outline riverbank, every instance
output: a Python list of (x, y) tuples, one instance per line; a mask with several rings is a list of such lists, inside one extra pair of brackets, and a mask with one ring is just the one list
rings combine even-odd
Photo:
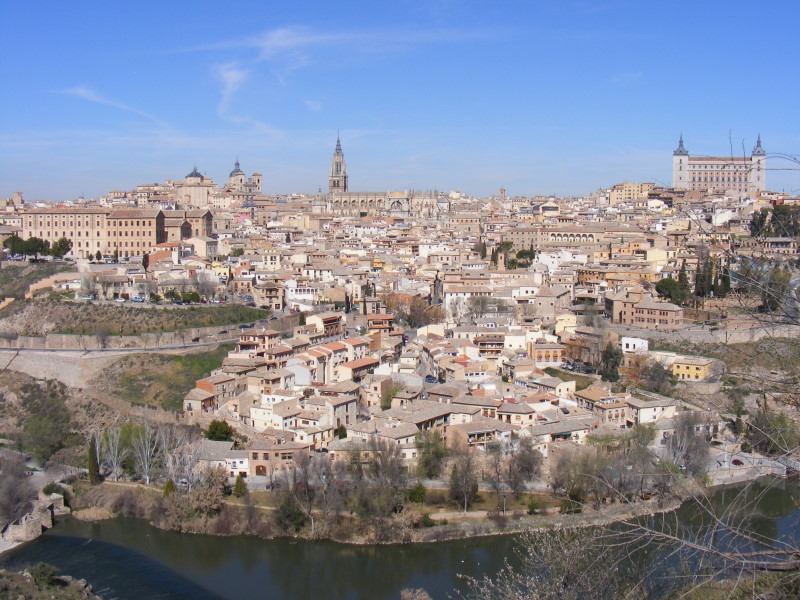
[[(290, 538), (263, 540), (253, 536), (185, 535), (152, 527), (145, 520), (120, 518), (91, 523), (62, 518), (51, 531), (0, 558), (0, 567), (17, 571), (40, 560), (55, 565), (63, 572), (88, 580), (100, 596), (125, 600), (157, 597), (163, 600), (256, 600), (272, 598), (351, 600), (364, 597), (373, 600), (398, 600), (401, 590), (424, 588), (434, 600), (446, 600), (468, 591), (468, 578), (494, 578), (507, 564), (516, 569), (525, 567), (517, 553), (521, 541), (519, 535), (492, 535), (426, 544), (394, 544), (358, 545)], [(676, 511), (661, 518), (647, 519), (655, 528), (680, 523), (692, 528), (700, 538), (712, 539), (718, 524), (708, 513), (709, 508), (743, 526), (746, 532), (769, 539), (787, 539), (800, 531), (800, 488), (796, 482), (771, 478), (748, 485), (710, 490), (706, 503), (686, 502)], [(666, 574), (675, 558), (671, 549), (651, 545), (641, 557)], [(748, 549), (746, 539), (736, 549)], [(690, 569), (696, 564), (688, 557)], [(510, 524), (503, 533), (512, 533)]]
[(634, 502), (621, 501), (582, 506), (580, 512), (565, 514), (553, 509), (538, 514), (526, 515), (519, 510), (505, 514), (494, 511), (424, 513), (418, 505), (410, 504), (401, 512), (381, 519), (358, 520), (350, 514), (339, 514), (325, 521), (321, 519), (313, 526), (294, 531), (281, 530), (274, 522), (276, 508), (227, 500), (217, 515), (176, 521), (173, 507), (165, 503), (160, 491), (137, 484), (107, 482), (80, 495), (76, 517), (86, 521), (103, 520), (117, 516), (143, 519), (159, 529), (184, 533), (221, 536), (251, 536), (266, 539), (280, 539), (327, 540), (342, 544), (361, 546), (428, 543), (568, 528), (599, 527), (673, 511), (694, 495), (704, 493), (700, 488), (686, 489), (680, 494), (668, 499), (656, 498)]

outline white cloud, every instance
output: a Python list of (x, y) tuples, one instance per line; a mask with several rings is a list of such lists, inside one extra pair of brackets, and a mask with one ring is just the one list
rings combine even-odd
[(76, 97), (91, 102), (112, 107), (121, 110), (135, 114), (151, 121), (161, 126), (165, 126), (165, 123), (156, 117), (146, 112), (129, 105), (112, 100), (99, 95), (95, 91), (88, 87), (84, 86), (78, 86), (60, 91), (58, 93)]
[(221, 98), (218, 107), (218, 114), (224, 118), (227, 114), (234, 95), (238, 91), (250, 73), (236, 64), (238, 63), (231, 62), (226, 64), (216, 66), (215, 70), (217, 76), (222, 83)]

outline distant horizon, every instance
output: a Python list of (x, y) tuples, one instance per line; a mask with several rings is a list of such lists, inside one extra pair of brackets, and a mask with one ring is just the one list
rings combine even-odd
[(769, 157), (768, 190), (800, 194), (799, 164), (770, 156), (800, 154), (797, 110), (789, 99), (798, 96), (794, 41), (800, 5), (789, 0), (775, 0), (766, 8), (741, 10), (738, 2), (677, 2), (659, 7), (630, 0), (501, 3), (408, 0), (394, 5), (352, 1), (345, 7), (312, 0), (302, 6), (276, 5), (266, 11), (261, 3), (243, 0), (234, 9), (211, 2), (178, 0), (164, 5), (51, 5), (47, 8), (11, 2), (0, 7), (0, 50), (7, 59), (0, 66), (6, 92), (0, 99), (0, 198), (19, 190), (29, 202), (62, 202), (184, 177), (195, 165), (220, 185), (238, 158), (245, 173), (262, 172), (266, 195), (324, 192), (338, 131), (341, 138), (352, 190), (458, 190), (473, 197), (489, 197), (505, 187), (509, 196), (582, 196), (627, 180), (671, 186), (671, 156), (681, 134), (692, 155), (749, 155), (759, 133)]

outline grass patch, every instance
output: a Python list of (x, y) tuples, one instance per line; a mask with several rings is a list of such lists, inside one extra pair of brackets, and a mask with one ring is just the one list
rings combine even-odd
[(5, 265), (0, 271), (0, 297), (23, 297), (30, 285), (40, 280), (61, 272), (75, 271), (75, 265), (60, 262), (22, 263), (18, 265)]
[(594, 379), (583, 375), (572, 373), (551, 367), (548, 367), (542, 370), (552, 377), (556, 377), (564, 381), (574, 381), (576, 384), (576, 391), (580, 391), (589, 387), (595, 381)]
[(169, 332), (182, 329), (223, 326), (251, 322), (267, 318), (272, 313), (268, 311), (239, 305), (217, 306), (196, 306), (162, 309), (126, 306), (78, 304), (70, 303), (76, 312), (82, 313), (81, 320), (63, 320), (56, 325), (55, 332), (66, 334), (90, 334), (104, 329), (114, 334), (125, 335), (134, 335), (142, 333)]
[(140, 354), (125, 357), (114, 363), (103, 376), (108, 382), (109, 391), (120, 398), (133, 403), (150, 405), (177, 411), (181, 410), (184, 396), (194, 387), (196, 380), (208, 375), (211, 371), (218, 368), (234, 345), (226, 344), (207, 352), (183, 355), (154, 354), (150, 355)]
[(41, 323), (53, 325), (47, 329), (55, 333), (81, 335), (93, 335), (101, 330), (109, 335), (135, 335), (145, 333), (171, 332), (183, 329), (210, 327), (222, 327), (261, 320), (270, 316), (270, 311), (239, 305), (203, 305), (180, 307), (148, 307), (129, 304), (119, 305), (115, 303), (103, 304), (91, 302), (76, 302), (55, 293), (45, 298), (17, 301), (0, 311), (0, 318), (14, 317), (13, 323), (8, 319), (10, 328), (18, 335), (41, 335)]

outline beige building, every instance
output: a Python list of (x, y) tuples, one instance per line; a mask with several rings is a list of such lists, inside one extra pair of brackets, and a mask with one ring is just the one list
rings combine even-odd
[(609, 191), (609, 201), (612, 205), (624, 202), (633, 201), (642, 198), (646, 198), (655, 186), (655, 184), (650, 182), (643, 183), (627, 182), (614, 185)]
[(169, 241), (180, 241), (193, 236), (210, 236), (212, 223), (212, 213), (206, 210), (170, 211), (151, 209), (55, 208), (37, 208), (22, 215), (21, 238), (38, 237), (52, 243), (63, 237), (72, 241), (71, 257), (88, 258), (99, 252), (105, 256), (110, 256), (117, 252), (120, 259), (149, 253), (157, 245)]
[(679, 146), (673, 153), (673, 187), (682, 189), (704, 191), (713, 190), (737, 194), (741, 196), (753, 195), (766, 189), (766, 152), (762, 149), (760, 135), (750, 156), (711, 157), (707, 156), (690, 156), (683, 144), (682, 135), (679, 141)]
[(24, 213), (22, 233), (23, 237), (38, 237), (52, 243), (63, 237), (72, 241), (73, 245), (71, 252), (74, 257), (85, 258), (95, 255), (98, 250), (107, 257), (117, 251), (119, 256), (125, 258), (144, 254), (156, 245), (165, 241), (164, 213), (159, 210), (135, 209), (116, 210), (93, 208), (78, 209), (56, 208), (43, 208)]
[(612, 322), (649, 329), (672, 330), (683, 327), (683, 309), (676, 305), (654, 299), (651, 294), (645, 292), (640, 288), (633, 288), (616, 293), (610, 293), (605, 296), (605, 313), (611, 317)]

